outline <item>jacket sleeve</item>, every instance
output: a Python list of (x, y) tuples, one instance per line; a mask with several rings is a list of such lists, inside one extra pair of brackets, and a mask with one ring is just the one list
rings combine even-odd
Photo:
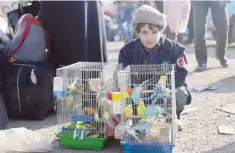
[(185, 53), (184, 54), (185, 48), (178, 43), (175, 43), (172, 48), (171, 53), (172, 53), (173, 63), (171, 64), (175, 64), (175, 87), (177, 88), (181, 86), (186, 86), (186, 79), (188, 75), (187, 64), (187, 59)]
[(127, 47), (125, 46), (122, 48), (121, 48), (118, 59), (118, 63), (123, 64), (123, 66), (124, 68), (129, 65), (131, 64), (131, 60), (129, 56)]

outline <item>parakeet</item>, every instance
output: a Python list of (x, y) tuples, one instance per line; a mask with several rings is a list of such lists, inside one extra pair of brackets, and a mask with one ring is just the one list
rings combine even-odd
[(151, 128), (152, 126), (153, 125), (149, 122), (145, 122), (147, 123), (140, 123), (136, 125), (133, 127), (131, 128), (135, 130), (136, 130), (140, 132), (143, 132)]
[(72, 93), (76, 93), (81, 92), (83, 85), (82, 86), (81, 79), (77, 77), (76, 77), (73, 82), (69, 85), (68, 85), (66, 89), (68, 91), (66, 92)]
[(134, 88), (134, 89), (131, 96), (132, 101), (136, 104), (142, 103), (141, 102), (140, 98), (141, 100), (141, 94), (144, 89), (144, 88), (148, 87), (146, 85), (151, 83), (152, 82), (153, 82), (157, 79), (155, 78), (152, 79), (144, 81), (144, 82), (140, 85)]
[(137, 108), (137, 112), (138, 116), (144, 116), (144, 115), (146, 108), (144, 104), (145, 103), (142, 103), (138, 104)]
[(71, 121), (71, 123), (70, 127), (76, 129), (87, 129), (86, 124), (85, 126), (84, 122), (78, 121)]
[(166, 87), (167, 76), (163, 75), (164, 76), (161, 76), (158, 82), (154, 88), (153, 91), (152, 99), (153, 97), (152, 103), (153, 105), (157, 103), (157, 101), (160, 97), (161, 95), (164, 91)]
[(85, 122), (78, 121), (76, 125), (76, 129), (87, 129), (87, 128), (84, 123)]
[(132, 105), (127, 105), (124, 109), (124, 114), (125, 118), (131, 118), (133, 115), (133, 110)]
[(95, 110), (91, 107), (87, 107), (89, 108), (84, 108), (83, 110), (85, 115), (94, 115), (95, 114)]
[(156, 116), (160, 114), (164, 114), (165, 112), (165, 111), (162, 107), (158, 106), (149, 105), (149, 107), (148, 105), (145, 111), (145, 116)]

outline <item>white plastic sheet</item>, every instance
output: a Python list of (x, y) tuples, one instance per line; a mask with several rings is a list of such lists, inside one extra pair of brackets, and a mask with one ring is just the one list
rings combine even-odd
[(52, 151), (53, 149), (53, 144), (48, 141), (44, 139), (36, 132), (29, 130), (25, 128), (11, 128), (13, 129), (4, 130), (0, 131), (0, 141), (1, 139), (0, 147), (0, 151), (1, 153), (16, 152), (31, 152), (29, 153), (36, 152), (40, 152), (40, 153)]

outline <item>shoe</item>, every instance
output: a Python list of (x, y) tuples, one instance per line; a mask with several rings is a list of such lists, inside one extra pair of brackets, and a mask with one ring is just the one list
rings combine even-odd
[(196, 67), (194, 71), (197, 72), (202, 72), (206, 70), (207, 68), (205, 64), (200, 64), (202, 65), (199, 65)]
[(188, 45), (193, 43), (193, 39), (191, 38), (186, 39), (183, 43), (184, 45)]
[(220, 58), (216, 57), (219, 61), (221, 65), (221, 66), (225, 68), (229, 66), (229, 62), (228, 62), (227, 58), (224, 57), (223, 59), (218, 59)]
[(177, 125), (178, 131), (183, 131), (183, 126), (182, 122), (178, 119), (177, 121)]

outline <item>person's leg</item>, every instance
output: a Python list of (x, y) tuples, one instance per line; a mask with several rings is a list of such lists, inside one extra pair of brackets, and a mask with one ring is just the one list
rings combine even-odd
[(197, 71), (203, 71), (206, 69), (207, 59), (207, 51), (205, 34), (206, 28), (206, 19), (208, 12), (209, 2), (207, 1), (194, 1), (192, 2), (193, 10), (193, 15), (194, 25), (193, 23), (194, 29), (195, 47), (196, 61), (197, 59), (198, 67), (194, 70)]
[(124, 6), (119, 4), (117, 7), (117, 14), (118, 12), (117, 17), (117, 22), (120, 33), (124, 38), (128, 36), (127, 35), (126, 31), (123, 26), (123, 25), (125, 18), (125, 7)]
[(177, 38), (177, 42), (181, 44), (183, 43), (184, 33), (178, 33)]
[(187, 28), (188, 26), (188, 37), (184, 42), (184, 44), (191, 44), (193, 42), (194, 34), (193, 18), (193, 7), (191, 6), (190, 14), (188, 24)]
[(160, 1), (156, 1), (156, 5), (158, 10), (159, 10), (159, 12), (163, 13), (163, 0), (158, 0)]
[(168, 26), (166, 31), (167, 35), (167, 38), (174, 41), (177, 41), (177, 37), (176, 33), (172, 32), (171, 32), (169, 27)]
[(235, 14), (234, 14), (230, 17), (229, 22), (229, 26), (230, 24), (229, 29), (229, 33), (228, 44), (231, 44), (235, 42)]
[(191, 103), (191, 98), (189, 93), (188, 92), (187, 88), (184, 86), (182, 86), (177, 89), (176, 90), (176, 111), (178, 122), (178, 129), (180, 132), (183, 128), (183, 125), (181, 121), (180, 120), (180, 115), (184, 109), (185, 105), (187, 105)]
[(134, 38), (134, 37), (133, 34), (134, 36), (133, 29), (133, 25), (130, 23), (128, 23), (128, 36), (129, 40), (135, 39)]
[(226, 4), (226, 2), (223, 3), (219, 1), (210, 1), (210, 7), (214, 24), (216, 28), (217, 39), (216, 40), (217, 44), (216, 45), (216, 56), (220, 62), (220, 64), (224, 67), (230, 66), (228, 64), (227, 58), (226, 60), (225, 56), (225, 53), (227, 49), (228, 38), (229, 22), (227, 9)]
[(127, 23), (127, 28), (128, 40), (132, 40), (134, 38), (133, 35), (134, 35), (132, 22), (134, 9), (135, 9), (135, 6), (131, 4), (129, 4), (129, 5), (126, 12), (126, 18), (125, 19)]

